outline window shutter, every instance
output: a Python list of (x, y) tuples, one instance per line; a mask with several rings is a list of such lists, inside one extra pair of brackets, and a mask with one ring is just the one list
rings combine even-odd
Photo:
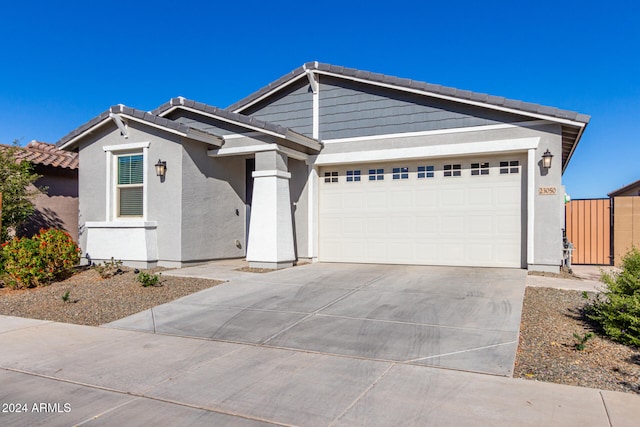
[(131, 156), (122, 156), (118, 158), (118, 185), (137, 184), (143, 184), (143, 155), (133, 155)]
[(119, 188), (119, 211), (120, 216), (143, 216), (143, 187), (133, 187), (125, 188)]

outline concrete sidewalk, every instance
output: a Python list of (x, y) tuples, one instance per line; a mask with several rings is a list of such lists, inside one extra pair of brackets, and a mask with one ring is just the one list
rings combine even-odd
[(533, 275), (528, 275), (526, 279), (526, 286), (541, 287), (547, 287), (568, 290), (574, 290), (592, 292), (600, 292), (603, 288), (603, 283), (599, 281), (602, 271), (609, 273), (621, 271), (617, 268), (612, 266), (584, 265), (575, 265), (572, 269), (577, 279), (570, 279)]
[(216, 341), (74, 325), (0, 316), (0, 404), (0, 425), (14, 426), (125, 425), (232, 425), (367, 426), (425, 425), (480, 426), (635, 426), (640, 418), (640, 398), (635, 395), (448, 370), (408, 364)]

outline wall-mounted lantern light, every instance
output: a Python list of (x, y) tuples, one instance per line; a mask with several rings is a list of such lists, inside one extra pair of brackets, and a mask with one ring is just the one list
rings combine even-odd
[(166, 161), (161, 161), (160, 158), (156, 164), (155, 163), (155, 168), (157, 176), (164, 178), (164, 177), (166, 173)]
[(548, 149), (547, 149), (543, 155), (542, 156), (542, 161), (543, 161), (542, 165), (545, 169), (549, 169), (551, 166), (553, 156)]

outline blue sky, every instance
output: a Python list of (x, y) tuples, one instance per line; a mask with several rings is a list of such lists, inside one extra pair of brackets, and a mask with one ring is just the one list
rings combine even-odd
[(0, 19), (2, 64), (0, 68), (0, 143), (20, 139), (23, 144), (35, 139), (51, 143), (118, 102), (148, 111), (178, 95), (224, 108), (306, 62), (317, 61), (403, 77), (581, 112), (593, 116), (563, 178), (569, 194), (574, 198), (606, 197), (607, 193), (640, 178), (640, 24), (640, 7), (634, 1), (522, 1), (392, 2), (333, 0), (317, 2), (252, 1), (237, 2), (185, 1), (141, 1), (126, 3), (74, 1), (38, 2), (27, 0), (5, 4)]

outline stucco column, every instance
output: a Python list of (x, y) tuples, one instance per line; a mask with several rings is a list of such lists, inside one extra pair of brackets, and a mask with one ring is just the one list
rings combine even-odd
[(254, 182), (247, 252), (247, 260), (252, 268), (284, 268), (292, 266), (295, 259), (293, 228), (290, 199), (289, 182), (291, 175), (287, 169), (287, 155), (273, 151), (256, 153), (256, 169), (253, 173)]

